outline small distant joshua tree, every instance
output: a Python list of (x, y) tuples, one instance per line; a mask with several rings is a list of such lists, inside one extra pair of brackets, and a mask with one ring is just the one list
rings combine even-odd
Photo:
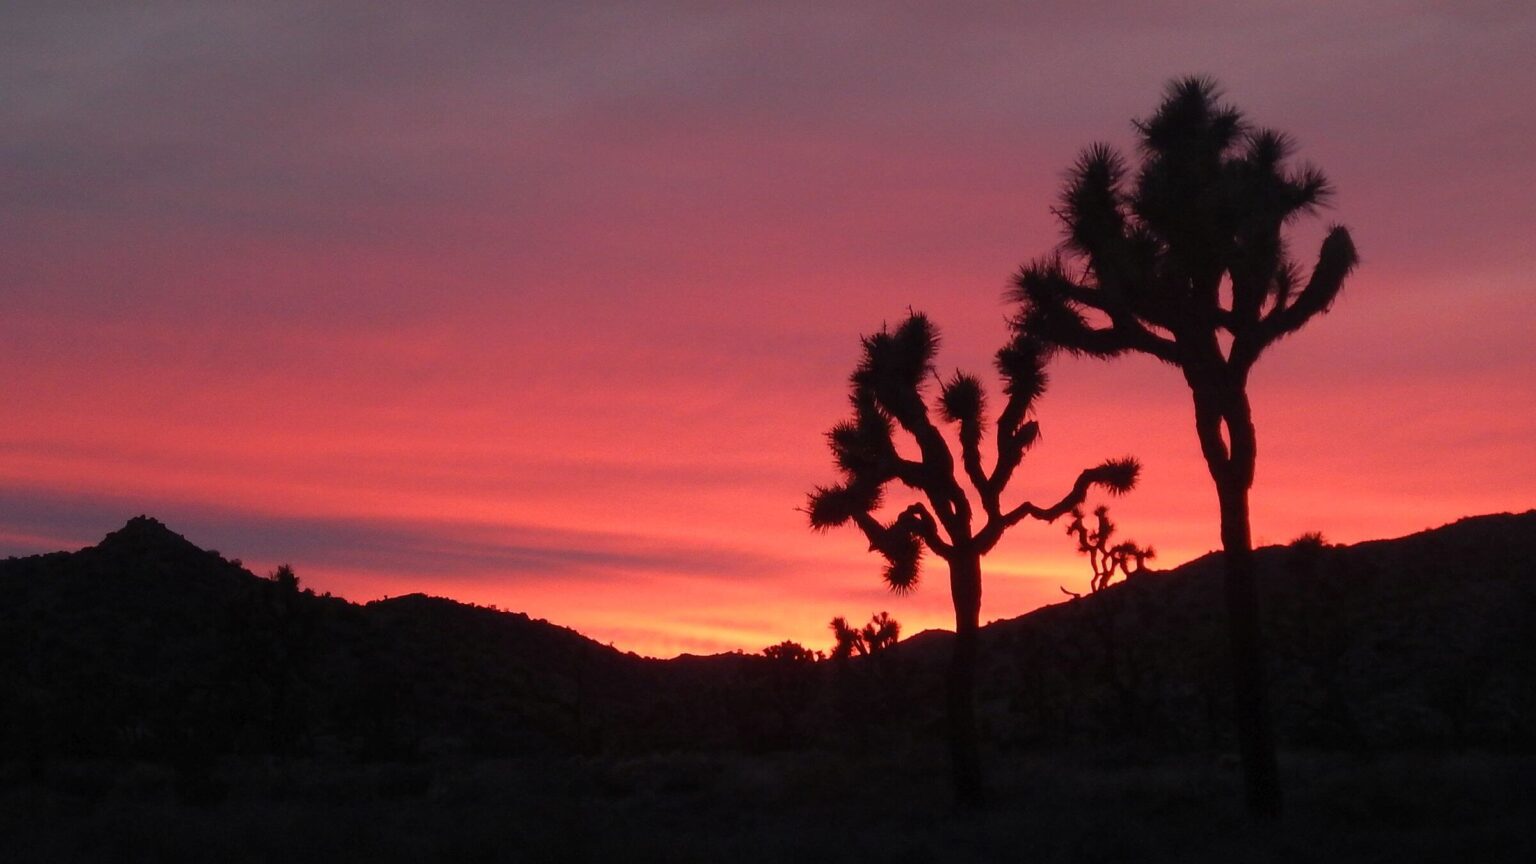
[[(1096, 640), (1102, 679), (1118, 701), (1117, 718), (1126, 732), (1136, 731), (1143, 717), (1145, 707), (1141, 694), (1142, 664), (1138, 656), (1136, 638), (1127, 639), (1122, 617), (1124, 602), (1118, 606), (1108, 597), (1101, 603), (1090, 603), (1085, 610), (1084, 621)], [(1118, 571), (1126, 581), (1141, 572), (1146, 561), (1156, 556), (1152, 547), (1141, 547), (1130, 541), (1111, 543), (1116, 527), (1109, 518), (1107, 506), (1099, 506), (1093, 511), (1094, 525), (1090, 528), (1082, 509), (1074, 508), (1066, 533), (1076, 539), (1079, 552), (1087, 556), (1093, 573), (1089, 593), (1096, 594), (1107, 587)], [(1078, 600), (1083, 595), (1061, 588), (1063, 592)], [(1133, 599), (1122, 594), (1121, 601)], [(1135, 630), (1135, 624), (1131, 623), (1128, 629)]]
[(1251, 125), (1239, 110), (1222, 102), (1214, 81), (1197, 77), (1172, 81), (1160, 106), (1149, 118), (1136, 122), (1140, 161), (1133, 169), (1115, 149), (1100, 143), (1086, 149), (1070, 171), (1057, 211), (1066, 237), (1057, 253), (1027, 264), (1016, 277), (1019, 328), (1050, 344), (1081, 355), (1110, 359), (1129, 352), (1146, 354), (1178, 369), (1191, 391), (1197, 436), (1217, 492), (1226, 577), (1224, 582), (1238, 731), (1249, 811), (1263, 817), (1280, 813), (1281, 793), (1272, 723), (1268, 713), (1249, 511), (1257, 447), (1247, 385), (1252, 368), (1267, 349), (1330, 308), (1359, 259), (1347, 229), (1331, 225), (1308, 272), (1293, 259), (1284, 229), (1329, 201), (1333, 189), (1318, 168), (1288, 164), (1295, 145), (1284, 133)]
[[(1027, 518), (1051, 522), (1081, 504), (1094, 485), (1119, 495), (1134, 487), (1140, 466), (1132, 459), (1110, 460), (1081, 473), (1069, 491), (1056, 503), (1044, 507), (1025, 502), (1006, 509), (1001, 498), (1027, 450), (1038, 440), (1039, 425), (1027, 416), (1046, 385), (1044, 347), (1021, 331), (995, 355), (1007, 399), (996, 420), (991, 468), (983, 463), (982, 443), (987, 427), (984, 390), (977, 377), (959, 373), (939, 383), (938, 408), (941, 420), (958, 426), (959, 460), (930, 414), (923, 390), (936, 375), (933, 364), (939, 341), (938, 332), (925, 315), (913, 312), (898, 327), (863, 338), (863, 358), (851, 377), (852, 418), (834, 426), (827, 436), (842, 481), (812, 491), (806, 509), (812, 529), (826, 530), (853, 522), (886, 561), (883, 577), (894, 592), (903, 594), (917, 588), (924, 549), (947, 562), (956, 627), (947, 685), (948, 731), (956, 796), (964, 804), (979, 803), (983, 789), (973, 696), (982, 588), (981, 560), (1010, 528)], [(907, 506), (887, 522), (877, 515), (893, 480), (925, 498)], [(898, 451), (894, 437), (898, 428), (913, 440), (918, 458), (909, 458)], [(982, 512), (973, 512), (973, 495)]]
[[(1110, 545), (1116, 527), (1108, 517), (1108, 507), (1101, 505), (1094, 510), (1095, 526), (1090, 530), (1080, 507), (1072, 510), (1073, 521), (1067, 526), (1067, 533), (1077, 539), (1079, 552), (1088, 556), (1093, 573), (1090, 583), (1090, 593), (1095, 593), (1107, 587), (1117, 571), (1127, 580), (1142, 571), (1146, 561), (1156, 557), (1153, 547), (1140, 547), (1130, 540)], [(1063, 592), (1075, 597), (1080, 596), (1063, 588)]]
[(870, 622), (860, 629), (855, 629), (841, 616), (833, 618), (829, 625), (834, 634), (835, 644), (831, 655), (833, 659), (846, 659), (856, 654), (863, 656), (876, 655), (897, 642), (900, 634), (900, 624), (886, 612), (882, 611), (871, 618)]

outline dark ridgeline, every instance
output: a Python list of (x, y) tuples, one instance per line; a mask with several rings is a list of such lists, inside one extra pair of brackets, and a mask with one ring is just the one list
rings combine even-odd
[[(414, 595), (361, 605), (303, 590), (297, 580), (261, 578), (147, 519), (137, 519), (93, 548), (0, 561), (0, 777), (19, 763), (43, 774), (54, 760), (143, 759), (176, 766), (194, 799), (214, 757), (284, 756), (301, 759), (387, 762), (485, 756), (609, 755), (699, 750), (746, 752), (811, 748), (907, 760), (924, 751), (941, 725), (953, 635), (929, 630), (864, 655), (824, 663), (795, 645), (766, 656), (734, 654), (647, 661), (523, 615)], [(1358, 749), (1532, 748), (1536, 735), (1536, 512), (1476, 518), (1401, 539), (1338, 547), (1313, 538), (1256, 552), (1256, 575), (1271, 644), (1277, 731), (1290, 746)], [(1168, 571), (1149, 570), (1084, 597), (980, 628), (977, 691), (986, 744), (996, 752), (1048, 752), (1067, 745), (1129, 744), (1141, 755), (1229, 747), (1233, 705), (1229, 677), (1222, 673), (1222, 565), (1213, 554)]]
[[(995, 423), (995, 455), (990, 470), (983, 464), (982, 441), (986, 426), (984, 389), (976, 377), (960, 373), (940, 384), (938, 412), (944, 421), (958, 425), (960, 475), (951, 448), (930, 415), (924, 392), (938, 346), (938, 331), (923, 314), (913, 313), (898, 327), (863, 338), (863, 358), (851, 378), (853, 419), (837, 424), (827, 436), (842, 482), (812, 491), (806, 510), (813, 529), (824, 530), (853, 522), (887, 563), (883, 576), (891, 589), (901, 594), (917, 587), (924, 547), (947, 563), (956, 627), (947, 684), (946, 711), (955, 793), (963, 804), (977, 804), (984, 796), (975, 714), (975, 674), (982, 589), (981, 560), (1010, 528), (1028, 517), (1051, 522), (1082, 503), (1093, 485), (1121, 494), (1134, 486), (1139, 468), (1133, 459), (1112, 460), (1082, 472), (1061, 500), (1045, 508), (1026, 502), (1005, 510), (1001, 496), (1039, 432), (1038, 423), (1027, 417), (1046, 384), (1042, 348), (1022, 330), (995, 355), (1007, 399)], [(875, 515), (894, 480), (927, 499), (909, 505), (887, 524)], [(914, 440), (920, 455), (916, 461), (901, 456), (893, 438), (897, 426)], [(975, 515), (964, 484), (969, 484), (984, 512)]]
[(802, 745), (820, 732), (815, 714), (826, 676), (820, 655), (788, 641), (757, 655), (735, 654), (655, 660), (627, 654), (559, 626), (513, 613), (415, 593), (360, 605), (302, 588), (299, 576), (286, 564), (265, 578), (192, 543), (154, 519), (138, 516), (91, 548), (0, 561), (0, 763), (23, 762), (34, 777), (58, 760), (135, 758), (175, 766), (189, 799), (207, 799), (209, 771), (218, 758), (263, 756), (374, 761), (666, 751), (681, 748), (760, 750)]
[(468, 746), (479, 753), (520, 753), (590, 746), (588, 738), (605, 731), (587, 723), (590, 716), (630, 716), (645, 664), (567, 629), (515, 615), (416, 594), (361, 605), (300, 589), (298, 577), (286, 565), (266, 579), (191, 543), (153, 519), (139, 516), (92, 548), (0, 562), (0, 732), (7, 752), (40, 763), (54, 757), (130, 756), (174, 763), (193, 773), (216, 754), (338, 753), (363, 758), (391, 758)]
[(1256, 444), (1247, 388), (1250, 369), (1268, 347), (1329, 308), (1358, 259), (1348, 231), (1341, 226), (1331, 227), (1308, 274), (1290, 258), (1283, 228), (1327, 202), (1332, 188), (1318, 169), (1287, 165), (1295, 145), (1282, 133), (1251, 125), (1237, 109), (1222, 103), (1215, 83), (1202, 77), (1173, 81), (1156, 113), (1137, 124), (1141, 158), (1133, 176), (1123, 156), (1105, 144), (1088, 147), (1071, 171), (1058, 211), (1067, 235), (1058, 254), (1027, 264), (1016, 277), (1019, 331), (1077, 354), (1109, 359), (1128, 352), (1145, 353), (1179, 369), (1192, 392), (1197, 434), (1219, 501), (1236, 718), (1248, 804), (1253, 814), (1271, 816), (1282, 808), (1275, 738), (1265, 694), (1265, 659), (1256, 594), (1248, 496), (1254, 475)]
[[(1016, 858), (1021, 836), (1060, 860), (1140, 860), (1147, 846), (1194, 847), (1199, 854), (1151, 854), (1150, 860), (1266, 860), (1274, 835), (1245, 830), (1217, 781), (1226, 771), (1210, 754), (1231, 748), (1232, 692), (1223, 664), (1222, 564), (1216, 553), (1169, 571), (1147, 570), (1087, 596), (979, 628), (977, 718), (1004, 808), (985, 814), (944, 812), (942, 727), (953, 634), (928, 630), (861, 656), (824, 660), (793, 644), (768, 653), (642, 660), (526, 616), (416, 595), (362, 605), (310, 593), (284, 571), (263, 579), (145, 519), (90, 549), (0, 561), (0, 861), (194, 860), (251, 857), (317, 861), (358, 855), (395, 860), (625, 860), (815, 860), (830, 848), (867, 848), (879, 858), (978, 853), (978, 861)], [(1276, 729), (1296, 768), (1287, 847), (1305, 860), (1382, 860), (1382, 844), (1403, 861), (1491, 846), (1487, 860), (1529, 860), (1530, 757), (1536, 736), (1536, 512), (1475, 518), (1401, 539), (1336, 548), (1315, 537), (1256, 551), (1255, 567), (1272, 657)], [(188, 814), (177, 802), (216, 808)]]

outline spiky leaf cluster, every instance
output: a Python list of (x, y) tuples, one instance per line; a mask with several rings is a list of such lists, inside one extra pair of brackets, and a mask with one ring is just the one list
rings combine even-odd
[[(1214, 82), (1203, 77), (1173, 81), (1156, 113), (1135, 125), (1140, 139), (1140, 160), (1133, 173), (1120, 153), (1101, 143), (1086, 149), (1071, 170), (1056, 212), (1065, 230), (1060, 253), (1028, 263), (1015, 278), (1015, 297), (1023, 304), (1017, 326), (1052, 344), (1077, 353), (1103, 357), (1136, 350), (1187, 368), (1195, 361), (1229, 365), (1235, 375), (1242, 376), (1267, 346), (1329, 308), (1358, 259), (1348, 232), (1341, 225), (1331, 228), (1306, 279), (1288, 251), (1283, 228), (1328, 202), (1332, 190), (1325, 176), (1311, 165), (1291, 166), (1294, 144), (1282, 133), (1252, 126), (1238, 110), (1223, 103)], [(1214, 335), (1220, 329), (1231, 335), (1229, 354), (1221, 358)]]
[(972, 375), (957, 373), (952, 380), (943, 385), (940, 398), (943, 419), (950, 422), (979, 427), (985, 404), (985, 394), (979, 380)]
[(1048, 377), (1044, 369), (1050, 350), (1037, 339), (1022, 331), (1016, 331), (1006, 345), (996, 353), (996, 367), (1005, 382), (1004, 391), (1010, 398), (1018, 399), (1026, 410), (1044, 393), (1048, 382)]
[(1091, 470), (1095, 483), (1111, 494), (1116, 496), (1125, 494), (1133, 489), (1139, 476), (1140, 466), (1138, 461), (1133, 458), (1126, 457), (1121, 459), (1109, 460)]
[(810, 495), (806, 509), (811, 527), (816, 530), (823, 531), (846, 524), (860, 514), (868, 513), (880, 507), (883, 489), (878, 485), (859, 483), (842, 483), (829, 486), (817, 486)]
[(899, 478), (919, 489), (925, 481), (923, 468), (900, 458), (892, 437), (898, 425), (908, 430), (930, 428), (923, 390), (927, 378), (933, 374), (933, 360), (940, 340), (936, 327), (921, 313), (912, 313), (894, 330), (887, 328), (862, 339), (863, 355), (850, 380), (853, 417), (834, 426), (826, 437), (842, 479), (839, 483), (815, 488), (806, 507), (813, 528), (820, 530), (856, 521), (869, 537), (872, 549), (886, 559), (884, 579), (894, 592), (903, 593), (914, 589), (919, 579), (923, 545), (922, 532), (930, 526), (914, 513), (905, 513), (889, 525), (881, 525), (872, 514), (882, 503), (885, 485)]
[(882, 572), (882, 577), (890, 589), (897, 594), (907, 594), (916, 588), (920, 578), (923, 543), (916, 525), (908, 514), (904, 514), (877, 539), (871, 539), (871, 547), (885, 558), (886, 564)]
[[(1134, 485), (1138, 468), (1133, 460), (1112, 461), (1082, 472), (1068, 495), (1050, 508), (1026, 503), (1005, 511), (1000, 497), (1027, 449), (1038, 440), (1039, 426), (1028, 415), (1047, 383), (1044, 367), (1051, 351), (1037, 339), (1020, 331), (997, 353), (996, 364), (1004, 383), (1005, 403), (995, 422), (995, 458), (985, 465), (981, 446), (987, 430), (987, 398), (980, 380), (962, 372), (941, 383), (936, 408), (940, 420), (958, 426), (960, 474), (953, 452), (931, 417), (923, 390), (933, 372), (939, 334), (927, 317), (914, 312), (893, 330), (888, 328), (862, 339), (862, 357), (850, 380), (852, 417), (834, 426), (826, 436), (841, 480), (812, 490), (806, 509), (812, 528), (823, 530), (853, 522), (868, 537), (870, 549), (885, 558), (883, 577), (893, 592), (906, 593), (918, 584), (925, 549), (951, 561), (956, 554), (979, 556), (992, 548), (1005, 530), (1025, 518), (1053, 520), (1081, 501), (1096, 484), (1118, 494)], [(920, 493), (926, 501), (910, 505), (888, 524), (875, 517), (893, 480)], [(904, 458), (893, 441), (898, 430), (916, 443), (917, 459)], [(972, 495), (981, 502), (985, 523), (974, 529)]]
[(877, 409), (869, 398), (861, 398), (855, 401), (853, 418), (835, 425), (827, 435), (837, 466), (848, 477), (873, 477), (890, 470), (890, 458), (893, 452), (893, 428), (891, 420)]
[(807, 509), (812, 527), (820, 531), (843, 525), (862, 514), (867, 514), (879, 508), (882, 502), (884, 485), (896, 476), (898, 458), (893, 439), (893, 424), (888, 414), (879, 408), (872, 391), (856, 384), (851, 400), (854, 410), (854, 417), (837, 424), (827, 433), (827, 439), (842, 480), (830, 486), (818, 486), (810, 495)]
[(939, 339), (937, 330), (925, 315), (914, 312), (893, 331), (886, 329), (863, 339), (864, 355), (862, 361), (852, 376), (856, 405), (861, 397), (872, 399), (874, 406), (887, 415), (900, 419), (910, 419), (926, 411), (922, 401), (922, 392), (925, 381), (933, 372), (933, 359), (938, 349)]

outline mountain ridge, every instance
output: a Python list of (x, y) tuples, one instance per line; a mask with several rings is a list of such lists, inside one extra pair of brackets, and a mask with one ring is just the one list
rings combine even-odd
[[(200, 547), (156, 517), (141, 514), (129, 518), (123, 527), (109, 532), (97, 543), (73, 551), (61, 550), (0, 559), (0, 564), (38, 560), (58, 560), (60, 556), (118, 554), (142, 554), (147, 551), (172, 552), (174, 557), (190, 562), (205, 559), (228, 565), (253, 578), (264, 578), (245, 568), (239, 559), (226, 559), (218, 552)], [(1390, 538), (1378, 538), (1343, 544), (1322, 543), (1328, 548), (1371, 548), (1432, 536), (1447, 536), (1456, 532), (1460, 526), (1517, 525), (1528, 522), (1532, 530), (1536, 530), (1536, 508), (1520, 512), (1508, 511), (1459, 517), (1453, 521)], [(543, 623), (577, 634), (597, 644), (602, 644), (573, 627), (530, 616), (523, 612), (483, 606), (446, 596), (414, 591), (367, 601), (353, 601), (325, 592), (329, 596), (360, 606), (403, 602), (442, 601), (459, 607), (504, 613), (526, 620)], [(1167, 569), (1147, 568), (1145, 574), (1149, 576), (1217, 566), (1223, 554), (1218, 548)], [(992, 619), (984, 627), (1018, 621), (1039, 611), (1071, 603), (1074, 598), (1069, 597), (1010, 617)], [(654, 660), (677, 659), (684, 656), (705, 658), (736, 654), (740, 651), (725, 651), (706, 654), (683, 652), (672, 658), (653, 657), (615, 647), (618, 652)], [(935, 626), (909, 634), (902, 643), (935, 634), (953, 634), (950, 629)], [(1257, 547), (1255, 553), (1262, 555), (1297, 545), (1295, 541), (1287, 544), (1271, 544)], [(1110, 587), (1120, 587), (1123, 581)]]
[[(696, 747), (750, 749), (926, 740), (938, 723), (949, 631), (923, 630), (876, 657), (845, 663), (796, 663), (737, 653), (654, 659), (626, 653), (549, 621), (418, 593), (359, 604), (260, 577), (142, 515), (93, 546), (0, 562), (0, 753), (172, 754), (189, 748), (209, 752), (333, 752), (365, 757), (469, 750), (482, 753), (623, 752)], [(1466, 518), (1399, 538), (1336, 547), (1317, 542), (1265, 547), (1256, 553), (1275, 660), (1273, 689), (1279, 726), (1289, 742), (1326, 746), (1408, 746), (1452, 742), (1511, 747), (1536, 742), (1536, 636), (1536, 511)], [(989, 747), (1136, 739), (1176, 748), (1224, 746), (1226, 701), (1217, 553), (983, 627), (979, 703)]]

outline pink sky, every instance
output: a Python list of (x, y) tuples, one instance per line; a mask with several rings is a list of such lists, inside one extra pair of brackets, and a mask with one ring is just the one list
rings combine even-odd
[[(683, 3), (533, 4), (525, 9), (412, 12), (405, 3), (11, 5), (0, 33), (0, 555), (80, 547), (142, 512), (259, 570), (290, 561), (308, 585), (360, 600), (420, 590), (527, 612), (646, 654), (756, 649), (788, 637), (825, 648), (828, 619), (890, 610), (911, 632), (950, 621), (941, 571), (912, 598), (888, 595), (857, 531), (812, 535), (797, 509), (809, 487), (834, 476), (821, 434), (842, 415), (859, 336), (918, 307), (945, 330), (941, 367), (982, 371), (1006, 332), (1003, 294), (1010, 272), (1058, 241), (1050, 209), (1062, 172), (1090, 141), (1132, 146), (1130, 119), (1151, 111), (1167, 78), (1211, 73), (1254, 121), (1291, 132), (1339, 190), (1328, 219), (1349, 225), (1365, 261), (1333, 312), (1267, 355), (1251, 386), (1261, 440), (1253, 526), (1261, 543), (1319, 529), (1336, 542), (1399, 535), (1471, 514), (1536, 507), (1536, 306), (1536, 113), (1536, 9), (1515, 3), (1207, 4), (972, 4), (923, 13), (883, 4), (770, 4), (739, 11)], [(1131, 452), (1144, 462), (1143, 487), (1113, 506), (1118, 523), (1171, 566), (1217, 546), (1214, 496), (1198, 454), (1185, 387), (1172, 370), (1133, 360), (1059, 362), (1039, 412), (1045, 441), (1023, 465), (1015, 496), (1055, 497), (1083, 466)], [(989, 558), (983, 618), (1015, 617), (1088, 578), (1060, 526), (1023, 526)], [(1304, 258), (1321, 222), (1297, 232)]]

